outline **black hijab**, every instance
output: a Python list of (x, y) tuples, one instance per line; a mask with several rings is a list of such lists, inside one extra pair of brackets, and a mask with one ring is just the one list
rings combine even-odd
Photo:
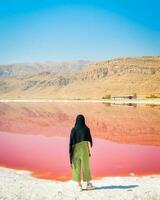
[(69, 149), (70, 159), (70, 163), (72, 163), (72, 158), (74, 149), (74, 145), (77, 143), (81, 142), (82, 141), (89, 141), (91, 144), (91, 148), (93, 144), (91, 134), (90, 135), (90, 130), (85, 123), (85, 119), (83, 115), (82, 114), (78, 114), (80, 115), (77, 115), (75, 124), (73, 128), (71, 130), (70, 136)]
[(81, 126), (85, 126), (86, 124), (85, 123), (85, 119), (83, 115), (82, 114), (78, 114), (80, 115), (77, 115), (75, 125), (74, 127), (76, 128)]

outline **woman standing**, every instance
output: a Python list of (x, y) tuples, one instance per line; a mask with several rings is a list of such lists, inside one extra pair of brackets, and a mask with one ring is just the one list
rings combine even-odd
[(87, 186), (86, 188), (87, 190), (95, 188), (90, 181), (92, 180), (91, 173), (89, 163), (89, 158), (91, 155), (91, 148), (93, 144), (92, 142), (92, 138), (90, 133), (90, 129), (86, 126), (84, 116), (81, 114), (76, 117), (76, 120), (75, 125), (71, 130), (70, 137), (69, 150), (70, 158), (70, 162), (72, 169), (72, 180), (76, 181), (78, 182), (78, 186), (82, 191), (81, 178), (81, 169), (82, 167), (83, 177), (83, 181), (85, 181), (87, 182)]

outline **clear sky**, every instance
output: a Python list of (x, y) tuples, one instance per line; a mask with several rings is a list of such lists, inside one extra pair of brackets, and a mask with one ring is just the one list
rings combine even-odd
[(7, 63), (27, 62), (38, 61), (47, 61), (51, 60), (55, 61), (74, 60), (104, 60), (109, 58), (125, 56), (159, 55), (160, 55), (160, 0), (72, 0), (0, 0), (0, 64)]

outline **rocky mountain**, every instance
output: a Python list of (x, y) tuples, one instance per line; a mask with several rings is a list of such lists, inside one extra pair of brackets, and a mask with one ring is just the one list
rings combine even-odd
[(87, 64), (80, 69), (71, 72), (71, 70), (65, 70), (67, 69), (52, 72), (46, 71), (38, 71), (39, 73), (26, 74), (13, 76), (1, 76), (0, 81), (0, 98), (36, 98), (69, 99), (100, 99), (106, 95), (132, 95), (136, 93), (138, 97), (144, 97), (148, 96), (152, 94), (160, 96), (160, 56), (149, 56), (147, 57), (133, 57), (119, 58), (110, 60)]
[(78, 71), (82, 69), (88, 64), (91, 62), (87, 61), (79, 60), (80, 61), (75, 61), (57, 62), (44, 62), (26, 63), (21, 63), (6, 65), (0, 65), (0, 77), (13, 76), (26, 75), (33, 74), (37, 74), (37, 72), (42, 73), (48, 72), (52, 73), (63, 72), (74, 72)]

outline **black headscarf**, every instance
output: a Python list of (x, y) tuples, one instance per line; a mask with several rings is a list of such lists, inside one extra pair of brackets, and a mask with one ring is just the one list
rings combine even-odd
[(75, 125), (74, 127), (85, 126), (86, 124), (85, 123), (85, 119), (83, 115), (82, 114), (78, 114), (80, 115), (77, 115)]
[(71, 130), (70, 136), (69, 149), (70, 159), (70, 163), (72, 163), (72, 158), (74, 149), (74, 145), (77, 143), (81, 142), (82, 141), (89, 141), (91, 144), (91, 148), (93, 144), (92, 139), (90, 132), (90, 129), (86, 126), (85, 121), (85, 119), (83, 115), (82, 114), (78, 114), (80, 115), (77, 115), (75, 125)]

